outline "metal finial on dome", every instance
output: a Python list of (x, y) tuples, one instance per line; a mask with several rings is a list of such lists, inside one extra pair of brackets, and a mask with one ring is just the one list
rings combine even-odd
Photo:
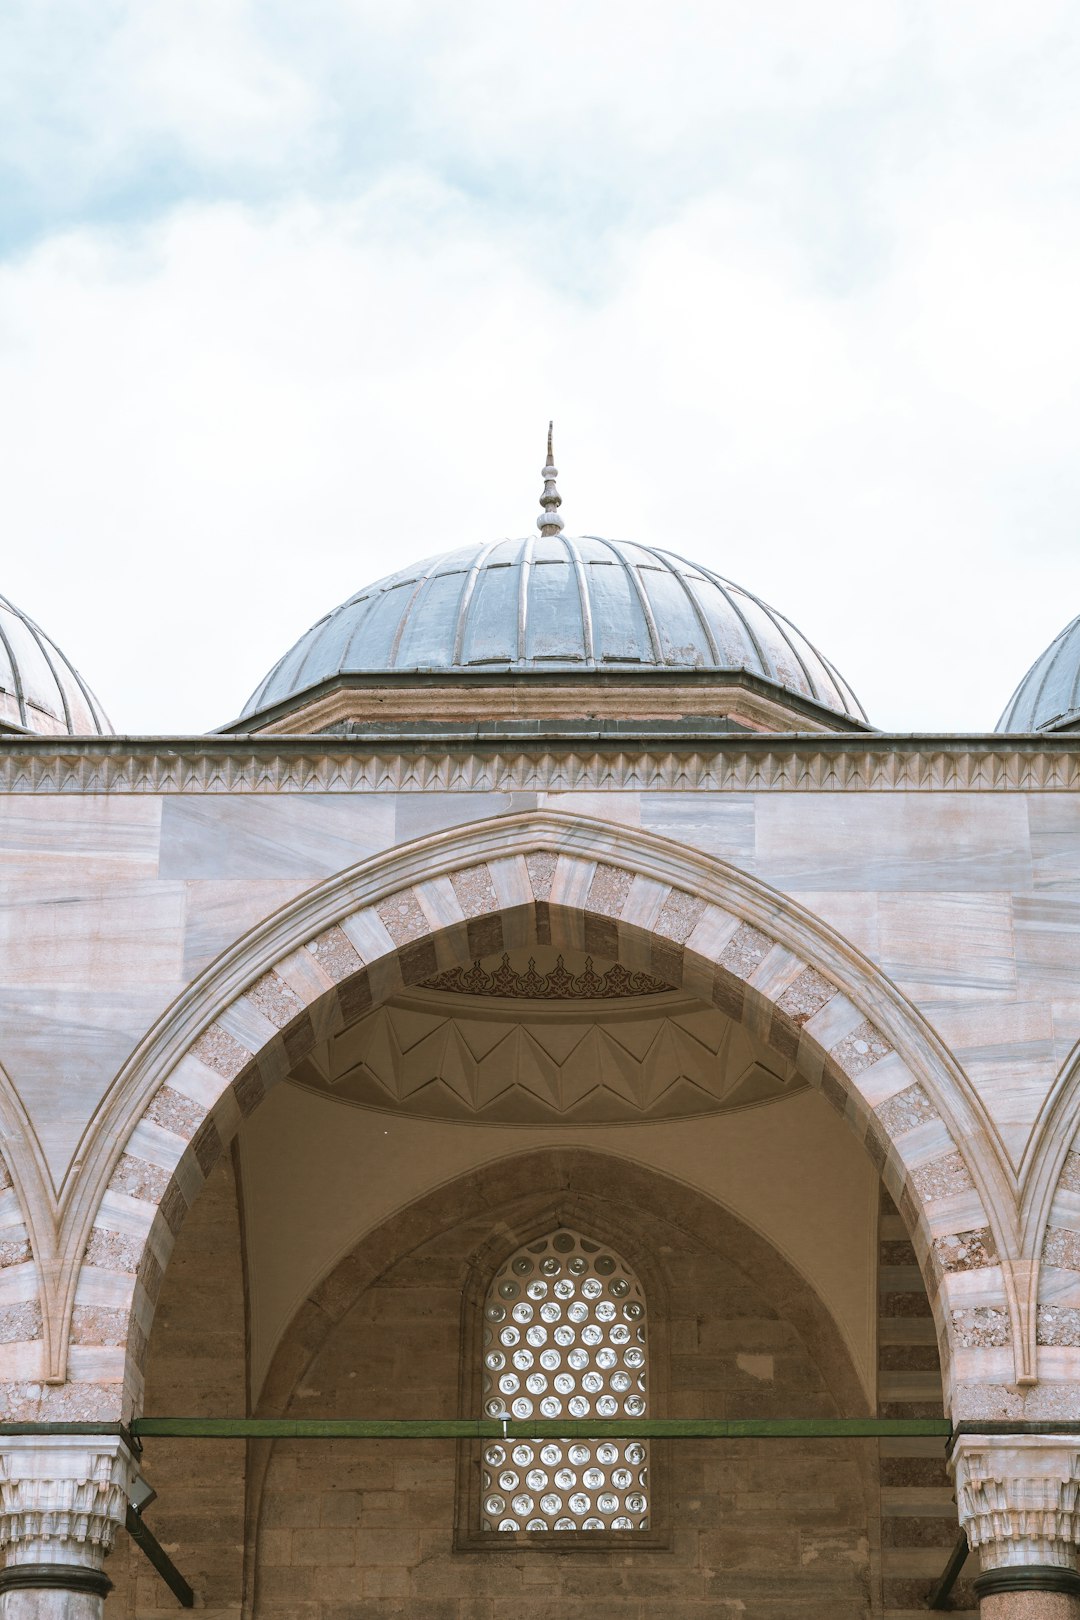
[(541, 475), (544, 480), (544, 487), (540, 502), (542, 511), (536, 522), (542, 536), (553, 536), (559, 534), (564, 527), (564, 522), (557, 512), (563, 501), (555, 485), (558, 471), (553, 458), (553, 423), (549, 422), (546, 465), (541, 469)]

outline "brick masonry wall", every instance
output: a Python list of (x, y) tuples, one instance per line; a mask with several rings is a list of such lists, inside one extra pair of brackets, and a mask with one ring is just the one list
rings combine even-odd
[[(883, 1588), (886, 1620), (909, 1620), (925, 1614), (928, 1593), (942, 1574), (958, 1536), (958, 1525), (953, 1493), (946, 1469), (943, 1441), (932, 1439), (894, 1439), (879, 1441), (880, 1461)], [(882, 1187), (879, 1221), (878, 1275), (879, 1283), (878, 1358), (879, 1413), (880, 1417), (942, 1417), (942, 1391), (939, 1356), (931, 1310), (912, 1247), (893, 1201)], [(970, 1557), (952, 1594), (957, 1620), (976, 1620), (977, 1603), (970, 1583), (978, 1568), (977, 1558)]]
[[(148, 1415), (237, 1416), (247, 1411), (244, 1288), (237, 1193), (231, 1162), (227, 1156), (214, 1170), (184, 1225), (165, 1279), (149, 1351), (146, 1411)], [(155, 1439), (146, 1441), (143, 1472), (160, 1497), (146, 1509), (145, 1520), (197, 1592), (203, 1611), (223, 1619), (241, 1614), (244, 1538), (245, 1443), (239, 1442)], [(126, 1533), (121, 1533), (106, 1568), (116, 1587), (106, 1605), (110, 1620), (147, 1620), (151, 1616), (178, 1613), (177, 1601)]]
[[(531, 1620), (644, 1620), (662, 1608), (667, 1620), (753, 1615), (755, 1620), (861, 1620), (873, 1606), (868, 1501), (877, 1506), (873, 1443), (679, 1442), (652, 1458), (658, 1505), (672, 1532), (669, 1550), (551, 1552), (520, 1546), (498, 1551), (453, 1551), (457, 1454), (454, 1444), (276, 1443), (265, 1479), (258, 1538), (255, 1616), (327, 1620), (517, 1620), (526, 1608)], [(741, 1270), (738, 1257), (648, 1211), (665, 1208), (659, 1189), (649, 1208), (625, 1212), (632, 1236), (621, 1245), (647, 1282), (654, 1325), (662, 1313), (667, 1323), (666, 1366), (658, 1366), (652, 1409), (675, 1416), (833, 1414), (839, 1409), (810, 1343), (784, 1317), (781, 1278)], [(502, 1230), (510, 1253), (521, 1230), (536, 1230), (535, 1200), (461, 1219), (390, 1266), (340, 1320), (295, 1388), (287, 1409), (294, 1415), (454, 1416), (458, 1411), (462, 1300), (469, 1259)], [(578, 1199), (579, 1225), (588, 1230), (589, 1199)]]

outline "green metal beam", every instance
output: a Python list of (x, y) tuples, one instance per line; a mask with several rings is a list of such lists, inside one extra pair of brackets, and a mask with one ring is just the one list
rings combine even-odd
[(805, 1439), (917, 1437), (949, 1439), (952, 1427), (946, 1419), (811, 1418), (803, 1419), (569, 1420), (384, 1419), (192, 1418), (145, 1417), (132, 1420), (131, 1431), (138, 1440), (152, 1437), (236, 1439), (386, 1439), (390, 1440), (595, 1438), (670, 1439)]

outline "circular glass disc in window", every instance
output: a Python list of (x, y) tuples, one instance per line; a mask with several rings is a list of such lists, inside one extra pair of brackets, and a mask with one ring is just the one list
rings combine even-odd
[[(561, 1229), (512, 1256), (493, 1280), (484, 1311), (489, 1322), (483, 1353), (489, 1381), (498, 1380), (501, 1395), (484, 1402), (487, 1416), (505, 1415), (507, 1399), (516, 1420), (527, 1421), (535, 1411), (550, 1421), (566, 1412), (574, 1419), (632, 1417), (645, 1415), (646, 1328), (643, 1296), (637, 1280), (620, 1259), (590, 1239)], [(488, 1445), (483, 1456), (489, 1469), (482, 1497), (486, 1528), (537, 1531), (646, 1527), (647, 1496), (643, 1488), (648, 1448), (641, 1442), (614, 1442), (598, 1437), (568, 1443), (518, 1444), (512, 1454), (521, 1475), (491, 1460), (497, 1454), (505, 1461), (507, 1447)], [(551, 1474), (534, 1466), (537, 1453)], [(562, 1495), (548, 1490), (549, 1476)], [(565, 1454), (575, 1466), (561, 1466)]]

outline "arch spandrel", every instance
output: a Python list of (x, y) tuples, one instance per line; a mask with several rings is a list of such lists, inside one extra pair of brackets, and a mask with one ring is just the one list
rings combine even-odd
[[(975, 1095), (924, 1022), (884, 976), (812, 916), (761, 883), (652, 836), (557, 814), (534, 812), (431, 838), (330, 881), (241, 942), (196, 984), (144, 1044), (124, 1076), (129, 1126), (113, 1135), (125, 1143), (70, 1250), (73, 1336), (69, 1377), (81, 1381), (83, 1368), (125, 1415), (140, 1405), (140, 1365), (158, 1288), (183, 1214), (242, 1119), (315, 1044), (382, 999), (458, 962), (534, 941), (594, 951), (663, 978), (745, 1022), (794, 1062), (863, 1140), (909, 1227), (934, 1309), (955, 1409), (962, 1413), (964, 1387), (1015, 1383), (1018, 1312), (1002, 1263), (1014, 1250), (998, 1213), (1004, 1201), (986, 1195), (999, 1173), (984, 1149), (989, 1134)], [(106, 1323), (107, 1342), (87, 1342), (94, 1320)], [(130, 1311), (131, 1332), (118, 1328)]]

